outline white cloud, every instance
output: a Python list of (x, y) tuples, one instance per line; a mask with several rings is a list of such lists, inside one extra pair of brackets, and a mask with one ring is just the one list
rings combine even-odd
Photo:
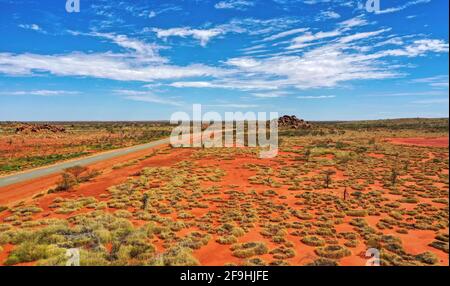
[(32, 30), (37, 32), (46, 33), (39, 25), (35, 24), (22, 24), (18, 25), (18, 26), (23, 29)]
[(159, 45), (146, 43), (142, 41), (135, 39), (131, 39), (124, 35), (117, 35), (110, 33), (97, 33), (93, 32), (95, 33), (86, 34), (89, 35), (108, 39), (116, 44), (121, 47), (135, 51), (137, 55), (141, 55), (145, 57), (145, 61), (152, 62), (161, 62), (159, 63), (167, 62), (167, 60), (159, 56), (158, 51), (161, 47)]
[(283, 97), (289, 94), (289, 93), (281, 91), (277, 92), (264, 92), (252, 93), (251, 95), (258, 98), (278, 98)]
[(379, 94), (365, 95), (368, 97), (399, 97), (418, 96), (437, 96), (446, 95), (446, 93), (438, 91), (426, 91), (422, 92), (407, 92), (387, 93)]
[(333, 95), (324, 95), (320, 96), (299, 96), (296, 98), (301, 99), (325, 99), (334, 98), (337, 96)]
[(124, 95), (124, 98), (130, 100), (143, 102), (152, 103), (163, 104), (168, 105), (179, 106), (181, 105), (180, 101), (169, 99), (163, 98), (159, 96), (147, 91), (125, 90), (115, 90), (114, 92), (117, 94)]
[(386, 50), (379, 53), (375, 56), (381, 57), (388, 56), (399, 56), (414, 57), (421, 56), (425, 54), (430, 52), (437, 53), (448, 53), (449, 49), (449, 44), (443, 40), (437, 39), (421, 39), (419, 40), (415, 40), (410, 44), (406, 46), (402, 49)]
[(443, 99), (438, 99), (420, 100), (414, 101), (411, 103), (416, 104), (447, 104), (449, 103), (449, 99), (447, 98), (441, 98)]
[(250, 108), (255, 108), (259, 107), (259, 105), (249, 104), (213, 104), (211, 105), (205, 105), (209, 107), (214, 107), (231, 108), (239, 108), (243, 109)]
[(386, 28), (388, 29), (383, 29), (376, 31), (368, 32), (364, 32), (353, 34), (354, 35), (345, 36), (339, 39), (339, 42), (343, 43), (347, 43), (352, 42), (358, 40), (369, 38), (391, 30), (390, 28)]
[(367, 25), (368, 23), (366, 19), (365, 19), (363, 15), (361, 15), (344, 21), (339, 23), (339, 26), (345, 29), (350, 29), (355, 27)]
[(20, 96), (25, 95), (44, 96), (57, 96), (70, 95), (74, 95), (81, 94), (77, 91), (57, 90), (30, 90), (26, 91), (20, 90), (22, 91), (4, 91), (0, 92), (0, 95), (5, 95)]
[(211, 82), (199, 81), (191, 81), (189, 82), (175, 82), (170, 84), (170, 86), (180, 88), (211, 88), (220, 87), (220, 85), (216, 85)]
[(431, 2), (431, 0), (416, 0), (414, 1), (410, 1), (401, 6), (389, 8), (383, 10), (377, 11), (374, 12), (377, 14), (383, 14), (397, 12), (405, 9), (411, 6), (419, 4), (423, 4)]
[(320, 32), (313, 34), (310, 32), (308, 32), (303, 35), (297, 37), (292, 40), (292, 44), (287, 48), (289, 49), (297, 49), (305, 47), (309, 45), (308, 43), (311, 42), (327, 38), (340, 36), (342, 32), (339, 30), (333, 30), (335, 31), (324, 32)]
[(277, 34), (265, 38), (261, 41), (267, 42), (265, 41), (271, 41), (286, 37), (292, 35), (305, 32), (310, 28), (298, 28), (296, 29), (289, 30), (287, 31), (281, 32)]
[[(87, 53), (75, 52), (65, 54), (49, 55), (0, 53), (0, 73), (12, 75), (35, 75), (46, 73), (61, 76), (83, 76), (125, 81), (140, 81), (179, 88), (215, 88), (249, 90), (261, 97), (275, 95), (262, 91), (281, 91), (287, 88), (307, 89), (314, 88), (335, 87), (343, 83), (354, 80), (386, 79), (401, 76), (397, 70), (398, 66), (389, 61), (390, 57), (413, 57), (422, 56), (432, 53), (448, 53), (448, 43), (443, 40), (417, 38), (422, 36), (388, 38), (388, 28), (374, 31), (354, 32), (353, 28), (368, 24), (363, 17), (359, 16), (339, 23), (330, 31), (311, 31), (303, 28), (280, 30), (299, 24), (289, 19), (273, 19), (269, 20), (243, 19), (211, 29), (202, 30), (187, 28), (178, 28), (156, 31), (160, 38), (174, 36), (199, 38), (204, 45), (210, 40), (211, 34), (200, 34), (195, 31), (249, 32), (268, 41), (272, 41), (296, 34), (293, 39), (274, 43), (283, 52), (250, 56), (238, 56), (219, 62), (214, 66), (195, 64), (184, 66), (170, 64), (167, 58), (160, 56), (158, 52), (159, 46), (144, 41), (110, 33), (91, 33), (83, 34), (108, 40), (126, 50), (120, 53), (106, 52)], [(386, 46), (389, 40), (398, 47), (386, 50), (372, 48)], [(245, 53), (264, 48), (267, 43), (249, 48)], [(308, 46), (300, 52), (298, 48)]]
[(209, 41), (213, 38), (225, 33), (225, 31), (221, 29), (217, 28), (209, 29), (194, 29), (187, 27), (183, 27), (179, 28), (163, 29), (154, 28), (153, 30), (156, 34), (158, 38), (167, 39), (167, 38), (176, 36), (185, 38), (186, 37), (192, 37), (200, 41), (201, 46), (206, 46)]
[(255, 90), (277, 90), (279, 87), (271, 82), (269, 85), (267, 81), (255, 79), (242, 80), (238, 78), (226, 77), (219, 80), (216, 79), (211, 81), (200, 81), (178, 82), (174, 82), (168, 85), (177, 88), (210, 88), (231, 89), (248, 90), (246, 91)]
[(439, 75), (437, 76), (422, 78), (414, 79), (413, 82), (420, 83), (424, 83), (430, 85), (431, 87), (438, 88), (448, 88), (449, 86), (449, 76), (447, 75)]
[(328, 11), (323, 11), (319, 13), (320, 14), (316, 17), (316, 21), (320, 21), (332, 19), (337, 19), (341, 17), (341, 15), (336, 12), (331, 10), (326, 10)]
[(254, 6), (256, 4), (252, 1), (244, 0), (224, 0), (226, 1), (221, 1), (215, 4), (214, 7), (217, 9), (228, 9), (245, 10), (250, 7)]
[(85, 76), (123, 81), (140, 81), (149, 82), (160, 79), (171, 79), (208, 76), (217, 76), (225, 74), (229, 72), (219, 68), (211, 67), (199, 64), (195, 64), (187, 66), (161, 65), (149, 64), (146, 62), (140, 62), (134, 54), (94, 53), (90, 54), (75, 52), (70, 54), (58, 55), (20, 54), (0, 53), (0, 73), (15, 75), (27, 75), (45, 72), (60, 76)]

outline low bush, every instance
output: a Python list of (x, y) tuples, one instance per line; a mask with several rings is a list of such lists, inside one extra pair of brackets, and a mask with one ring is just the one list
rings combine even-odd
[(335, 261), (331, 259), (323, 258), (319, 258), (310, 263), (306, 264), (306, 266), (338, 266), (338, 263)]
[(266, 254), (268, 252), (268, 248), (267, 247), (264, 243), (260, 242), (249, 242), (245, 243), (235, 244), (231, 247), (232, 253), (232, 255), (239, 258), (248, 258), (253, 256)]
[(327, 245), (329, 246), (320, 247), (315, 250), (315, 253), (320, 256), (323, 257), (327, 258), (338, 259), (351, 255), (351, 253), (346, 247), (339, 245)]
[(301, 239), (301, 242), (309, 246), (321, 246), (325, 245), (325, 240), (317, 236), (306, 236)]

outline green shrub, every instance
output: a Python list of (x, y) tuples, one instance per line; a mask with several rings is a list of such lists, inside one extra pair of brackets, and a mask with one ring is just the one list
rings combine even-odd
[(353, 217), (363, 217), (367, 216), (367, 211), (365, 210), (350, 210), (346, 212), (346, 215)]
[(232, 252), (232, 255), (239, 258), (246, 258), (258, 255), (262, 255), (267, 253), (268, 252), (268, 248), (267, 247), (264, 243), (260, 242), (248, 242), (246, 243), (234, 244), (231, 248)]
[(222, 236), (216, 239), (216, 242), (220, 244), (227, 245), (233, 244), (237, 242), (237, 238), (233, 235), (224, 235), (226, 236)]
[(351, 253), (346, 247), (339, 245), (327, 245), (329, 246), (320, 247), (315, 250), (315, 253), (320, 256), (323, 257), (327, 258), (338, 259), (351, 255)]
[(190, 248), (178, 247), (173, 247), (166, 252), (153, 258), (150, 263), (150, 265), (157, 266), (197, 266), (201, 264), (192, 255), (192, 251)]
[(335, 261), (331, 259), (323, 258), (319, 258), (310, 263), (306, 264), (306, 266), (338, 266), (338, 263)]
[(17, 246), (9, 255), (7, 259), (4, 263), (6, 265), (14, 265), (20, 263), (37, 261), (43, 259), (48, 259), (49, 257), (61, 255), (63, 253), (65, 253), (65, 250), (52, 245), (45, 245), (37, 244), (33, 242), (29, 242), (27, 241)]
[(423, 263), (432, 265), (437, 263), (438, 262), (438, 258), (437, 257), (434, 253), (429, 252), (426, 252), (419, 254), (415, 256), (415, 259)]
[(310, 236), (306, 236), (301, 239), (301, 242), (309, 246), (321, 246), (325, 245), (325, 240), (317, 236), (313, 236), (309, 235)]
[(295, 257), (296, 253), (294, 249), (282, 246), (271, 251), (268, 253), (272, 254), (274, 259), (281, 260), (287, 259)]

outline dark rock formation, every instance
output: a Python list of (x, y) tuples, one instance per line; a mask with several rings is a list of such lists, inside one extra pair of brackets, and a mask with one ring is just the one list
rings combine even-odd
[(47, 132), (58, 133), (62, 133), (66, 131), (64, 127), (56, 126), (57, 125), (44, 124), (40, 125), (36, 124), (24, 124), (17, 127), (16, 128), (15, 132), (18, 133), (36, 133)]
[(312, 126), (309, 122), (305, 121), (302, 119), (298, 119), (295, 115), (291, 116), (286, 115), (284, 116), (279, 118), (278, 123), (280, 128), (281, 127), (296, 129), (310, 129)]

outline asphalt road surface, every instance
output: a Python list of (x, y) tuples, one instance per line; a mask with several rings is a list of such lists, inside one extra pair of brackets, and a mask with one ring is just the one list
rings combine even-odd
[(60, 163), (47, 167), (43, 167), (38, 169), (34, 169), (16, 174), (9, 175), (4, 177), (0, 177), (0, 187), (4, 187), (10, 185), (37, 178), (61, 172), (65, 169), (75, 166), (85, 166), (105, 160), (121, 156), (166, 144), (169, 144), (170, 140), (171, 139), (167, 138), (141, 145), (134, 146), (129, 148), (116, 150), (87, 157)]

